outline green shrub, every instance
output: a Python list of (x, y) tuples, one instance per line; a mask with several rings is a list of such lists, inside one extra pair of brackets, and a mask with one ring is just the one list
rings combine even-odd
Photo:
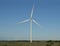
[(51, 46), (51, 44), (47, 44), (46, 46)]
[(6, 46), (8, 45), (3, 45)]

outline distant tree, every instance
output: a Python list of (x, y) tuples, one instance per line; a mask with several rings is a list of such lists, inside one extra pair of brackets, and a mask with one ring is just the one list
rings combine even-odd
[(50, 41), (46, 41), (49, 42), (54, 42), (52, 40), (48, 40)]
[(58, 42), (60, 43), (60, 39)]
[(59, 42), (57, 40), (54, 42)]

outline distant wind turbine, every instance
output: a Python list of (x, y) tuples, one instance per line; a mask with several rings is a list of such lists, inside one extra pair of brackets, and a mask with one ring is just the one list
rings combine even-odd
[(17, 23), (17, 24), (21, 23), (19, 24), (24, 23), (30, 21), (30, 43), (32, 43), (32, 22), (33, 22), (38, 25), (41, 25), (39, 24), (33, 19), (32, 18), (34, 7), (34, 6), (33, 4), (32, 10), (30, 16), (31, 14), (30, 18), (23, 21)]

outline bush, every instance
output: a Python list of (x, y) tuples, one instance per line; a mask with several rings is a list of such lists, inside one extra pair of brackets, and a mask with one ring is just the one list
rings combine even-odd
[(47, 44), (46, 46), (51, 46), (51, 44)]
[(3, 45), (6, 46), (8, 45)]

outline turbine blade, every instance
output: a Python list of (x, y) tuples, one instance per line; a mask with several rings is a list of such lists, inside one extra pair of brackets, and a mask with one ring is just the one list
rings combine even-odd
[(34, 5), (33, 5), (31, 13), (31, 18), (32, 18), (34, 7)]
[(40, 26), (40, 24), (39, 24), (33, 19), (32, 21), (36, 24)]
[(28, 22), (29, 20), (30, 19), (25, 19), (27, 20), (24, 20), (20, 22), (19, 22), (16, 24)]

